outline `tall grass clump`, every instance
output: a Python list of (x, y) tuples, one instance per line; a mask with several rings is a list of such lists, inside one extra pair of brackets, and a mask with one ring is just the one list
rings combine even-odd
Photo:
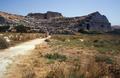
[(0, 37), (0, 49), (5, 49), (9, 47), (9, 43), (2, 37)]
[(103, 55), (99, 55), (95, 56), (95, 61), (98, 62), (104, 62), (108, 64), (113, 64), (113, 59), (107, 56)]
[(43, 57), (53, 60), (65, 61), (67, 58), (65, 55), (57, 54), (59, 53), (56, 53), (52, 54), (47, 54)]

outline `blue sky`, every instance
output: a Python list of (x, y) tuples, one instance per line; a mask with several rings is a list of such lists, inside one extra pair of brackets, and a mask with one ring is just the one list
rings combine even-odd
[(65, 16), (80, 16), (88, 14), (93, 12), (98, 11), (102, 14), (106, 15), (111, 23), (113, 24), (111, 25), (120, 25), (120, 0), (0, 0), (0, 11), (3, 11), (16, 14), (25, 15), (28, 13), (33, 12), (33, 13), (36, 12), (41, 12), (43, 13), (47, 11), (53, 11), (60, 12)]

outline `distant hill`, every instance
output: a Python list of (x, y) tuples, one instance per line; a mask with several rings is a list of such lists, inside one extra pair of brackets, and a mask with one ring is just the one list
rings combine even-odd
[(26, 27), (28, 31), (25, 32), (45, 32), (47, 31), (51, 33), (58, 34), (73, 34), (77, 32), (86, 31), (104, 32), (112, 31), (111, 30), (111, 25), (106, 16), (104, 15), (102, 15), (98, 12), (91, 13), (87, 15), (78, 17), (64, 17), (61, 13), (48, 11), (47, 13), (29, 13), (28, 15), (24, 16), (13, 14), (2, 12), (0, 10), (0, 26), (9, 26), (11, 27), (7, 30), (17, 32), (17, 30), (15, 28), (18, 26), (25, 26), (25, 29)]
[(112, 29), (120, 29), (120, 25), (114, 25), (113, 24)]
[(24, 19), (24, 16), (13, 14), (8, 13), (4, 12), (1, 12), (0, 10), (0, 24), (3, 23), (10, 23), (14, 22), (12, 23), (18, 22), (19, 22), (19, 21)]

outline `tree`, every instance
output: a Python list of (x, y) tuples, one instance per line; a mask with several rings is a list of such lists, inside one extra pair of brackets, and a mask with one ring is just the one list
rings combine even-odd
[(21, 25), (16, 26), (15, 28), (17, 32), (22, 32), (23, 33), (27, 32), (28, 28), (21, 24)]

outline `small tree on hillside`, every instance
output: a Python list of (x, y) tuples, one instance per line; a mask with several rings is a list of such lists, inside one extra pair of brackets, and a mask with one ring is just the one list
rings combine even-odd
[(8, 25), (3, 25), (5, 26), (0, 26), (0, 32), (4, 32), (9, 31), (7, 30), (11, 27)]
[(21, 33), (27, 32), (27, 27), (25, 27), (25, 26), (21, 24), (21, 25), (16, 26), (15, 28), (17, 32), (23, 32)]

